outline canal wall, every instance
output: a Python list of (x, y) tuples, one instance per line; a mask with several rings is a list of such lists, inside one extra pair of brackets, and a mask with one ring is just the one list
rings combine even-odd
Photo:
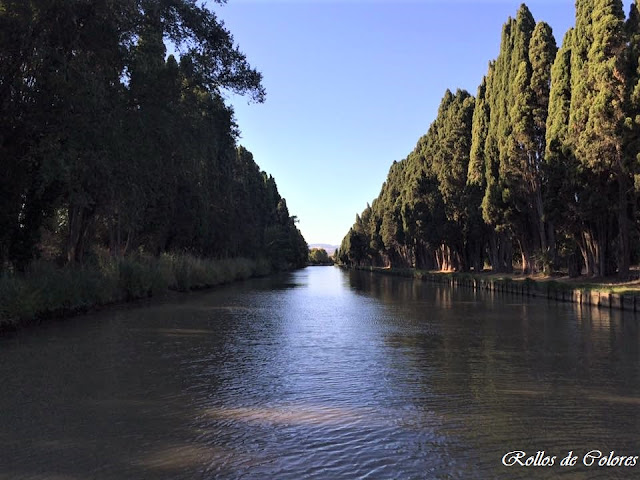
[(515, 279), (509, 278), (493, 278), (482, 275), (466, 273), (437, 273), (408, 269), (389, 269), (366, 267), (359, 269), (390, 275), (414, 278), (434, 283), (455, 287), (460, 287), (534, 297), (539, 297), (562, 302), (567, 302), (598, 307), (604, 309), (615, 309), (636, 312), (640, 312), (640, 296), (633, 294), (608, 292), (585, 287), (578, 287), (561, 282), (551, 280), (537, 281), (530, 278)]

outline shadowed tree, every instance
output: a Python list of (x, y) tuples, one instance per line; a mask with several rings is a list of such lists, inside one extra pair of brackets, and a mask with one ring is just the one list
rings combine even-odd
[[(577, 193), (580, 216), (584, 219), (580, 244), (588, 274), (605, 275), (613, 273), (616, 262), (619, 276), (627, 277), (630, 259), (628, 197), (631, 185), (631, 172), (623, 151), (626, 79), (625, 56), (626, 40), (621, 0), (581, 0), (576, 3), (576, 25), (571, 60), (572, 96), (568, 132), (568, 140), (578, 161), (582, 179), (581, 185)], [(617, 256), (613, 254), (613, 241), (617, 242)], [(610, 211), (609, 205), (615, 205), (614, 211)]]
[[(0, 154), (7, 172), (0, 180), (0, 268), (22, 268), (40, 252), (39, 235), (44, 230), (51, 245), (45, 246), (67, 262), (82, 262), (86, 252), (107, 249), (116, 257), (132, 251), (158, 254), (168, 250), (215, 257), (238, 256), (270, 257), (277, 266), (302, 266), (307, 259), (307, 247), (271, 177), (261, 172), (246, 149), (236, 151), (237, 129), (231, 108), (225, 104), (222, 91), (232, 91), (262, 102), (265, 95), (260, 73), (251, 67), (230, 34), (212, 11), (192, 0), (35, 0), (28, 2), (0, 1)], [(166, 57), (165, 41), (171, 41), (181, 58)]]

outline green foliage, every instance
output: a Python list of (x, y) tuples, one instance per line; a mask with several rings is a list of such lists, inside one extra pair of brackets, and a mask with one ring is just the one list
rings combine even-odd
[[(220, 20), (206, 7), (191, 0), (157, 1), (113, 0), (107, 1), (55, 0), (27, 2), (3, 1), (0, 18), (0, 155), (6, 168), (0, 182), (0, 271), (24, 271), (35, 258), (55, 251), (56, 261), (76, 264), (79, 269), (97, 251), (107, 250), (115, 260), (124, 262), (119, 271), (128, 296), (137, 297), (155, 288), (139, 263), (129, 265), (122, 257), (138, 252), (157, 257), (166, 251), (213, 258), (246, 257), (267, 259), (271, 265), (286, 269), (306, 264), (307, 247), (272, 179), (260, 170), (250, 153), (236, 144), (238, 132), (231, 107), (224, 102), (225, 90), (247, 95), (257, 102), (265, 99), (260, 73), (251, 67)], [(170, 40), (182, 55), (166, 57), (165, 40)], [(197, 268), (193, 267), (196, 282), (207, 283)]]
[(515, 257), (525, 273), (565, 268), (569, 274), (608, 275), (616, 271), (624, 278), (627, 272), (640, 223), (637, 215), (640, 186), (640, 14), (635, 1), (625, 22), (621, 0), (577, 0), (575, 26), (568, 31), (559, 51), (550, 27), (543, 22), (536, 23), (525, 4), (503, 26), (499, 56), (491, 62), (474, 99), (465, 92), (446, 92), (434, 122), (407, 158), (392, 165), (378, 197), (363, 212), (342, 242), (337, 258), (346, 265), (481, 270), (486, 260), (496, 272), (511, 272)]
[(12, 326), (52, 316), (81, 312), (97, 306), (123, 301), (128, 301), (158, 295), (168, 290), (189, 291), (231, 282), (269, 273), (267, 264), (263, 261), (256, 261), (244, 258), (218, 260), (197, 258), (190, 255), (163, 254), (160, 258), (137, 256), (115, 259), (108, 257), (101, 258), (98, 264), (81, 267), (72, 265), (60, 268), (48, 262), (41, 261), (32, 263), (25, 273), (0, 275), (0, 328)]
[(118, 278), (109, 271), (102, 272), (92, 268), (82, 268), (72, 267), (61, 269), (47, 262), (34, 262), (24, 274), (13, 276), (5, 274), (0, 282), (0, 318), (9, 324), (32, 320), (43, 316), (58, 315), (75, 311), (81, 311), (93, 306), (112, 302), (120, 298)]
[(269, 272), (264, 266), (252, 260), (242, 258), (217, 260), (197, 258), (187, 255), (163, 255), (163, 262), (169, 266), (171, 274), (167, 288), (179, 291), (186, 291), (210, 287), (238, 280), (243, 280), (256, 275), (263, 275)]
[[(472, 123), (472, 133), (469, 168), (467, 176), (469, 184), (478, 186), (483, 192), (486, 186), (485, 169), (485, 144), (487, 136), (490, 119), (490, 110), (487, 99), (487, 76), (485, 76), (482, 81), (478, 89)], [(491, 66), (489, 73), (491, 75)]]
[[(523, 4), (515, 19), (509, 19), (503, 28), (501, 47), (498, 59), (490, 66), (485, 88), (481, 85), (483, 113), (475, 118), (475, 134), (472, 151), (474, 170), (473, 183), (485, 186), (482, 208), (484, 221), (493, 227), (491, 246), (492, 264), (497, 271), (508, 271), (511, 267), (510, 248), (499, 249), (499, 244), (514, 243), (522, 254), (523, 268), (528, 271), (539, 269), (533, 259), (549, 249), (548, 226), (545, 221), (543, 194), (545, 178), (544, 163), (545, 143), (545, 129), (548, 107), (550, 70), (556, 51), (555, 41), (549, 26), (541, 22), (536, 24), (529, 10)], [(485, 179), (481, 182), (479, 175), (481, 162), (485, 164)]]
[(308, 261), (309, 265), (333, 265), (333, 260), (329, 256), (326, 250), (321, 248), (313, 248), (309, 250)]
[[(550, 112), (548, 151), (554, 155), (555, 166), (566, 173), (566, 180), (557, 180), (569, 201), (570, 227), (569, 234), (582, 253), (587, 274), (606, 275), (613, 273), (617, 267), (619, 275), (626, 276), (630, 260), (631, 226), (636, 215), (630, 194), (637, 169), (636, 153), (638, 148), (629, 132), (633, 110), (632, 91), (635, 42), (633, 38), (634, 8), (625, 27), (622, 2), (615, 0), (581, 0), (576, 3), (576, 25), (567, 47), (563, 47), (563, 55), (570, 58), (569, 66), (565, 57), (554, 68), (555, 76), (560, 79), (557, 101)], [(567, 77), (570, 77), (570, 90), (567, 92)], [(567, 104), (570, 113), (566, 119)]]
[[(469, 151), (471, 144), (471, 128), (475, 101), (465, 90), (454, 93), (447, 91), (441, 103), (438, 116), (425, 136), (421, 138), (413, 152), (403, 161), (393, 163), (378, 198), (357, 217), (354, 225), (342, 242), (337, 258), (341, 263), (359, 265), (392, 265), (401, 267), (418, 266), (431, 268), (446, 261), (455, 269), (478, 263), (470, 258), (476, 249), (476, 237), (481, 235), (482, 224), (478, 209), (480, 200), (478, 188), (466, 180), (469, 169)], [(439, 253), (444, 247), (447, 259)]]
[(118, 278), (118, 285), (125, 300), (129, 300), (151, 296), (166, 288), (166, 277), (163, 278), (156, 262), (144, 257), (136, 259), (127, 257), (119, 260), (117, 264)]

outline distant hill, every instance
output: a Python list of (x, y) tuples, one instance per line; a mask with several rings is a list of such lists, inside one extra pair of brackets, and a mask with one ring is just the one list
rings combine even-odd
[(328, 255), (331, 256), (338, 249), (338, 245), (322, 244), (310, 244), (308, 245), (309, 249), (313, 248), (317, 248), (326, 250)]

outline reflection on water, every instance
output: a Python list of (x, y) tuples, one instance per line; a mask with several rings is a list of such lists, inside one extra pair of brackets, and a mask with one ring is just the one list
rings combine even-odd
[(312, 478), (556, 478), (634, 478), (636, 468), (569, 467), (507, 468), (501, 464), (502, 455), (514, 450), (565, 457), (570, 450), (580, 456), (594, 449), (625, 455), (639, 455), (640, 373), (638, 319), (628, 312), (608, 311), (512, 295), (436, 286), (418, 281), (316, 266), (290, 274), (258, 280), (144, 306), (125, 308), (51, 325), (0, 342), (0, 412), (0, 479), (267, 478), (289, 479)]

